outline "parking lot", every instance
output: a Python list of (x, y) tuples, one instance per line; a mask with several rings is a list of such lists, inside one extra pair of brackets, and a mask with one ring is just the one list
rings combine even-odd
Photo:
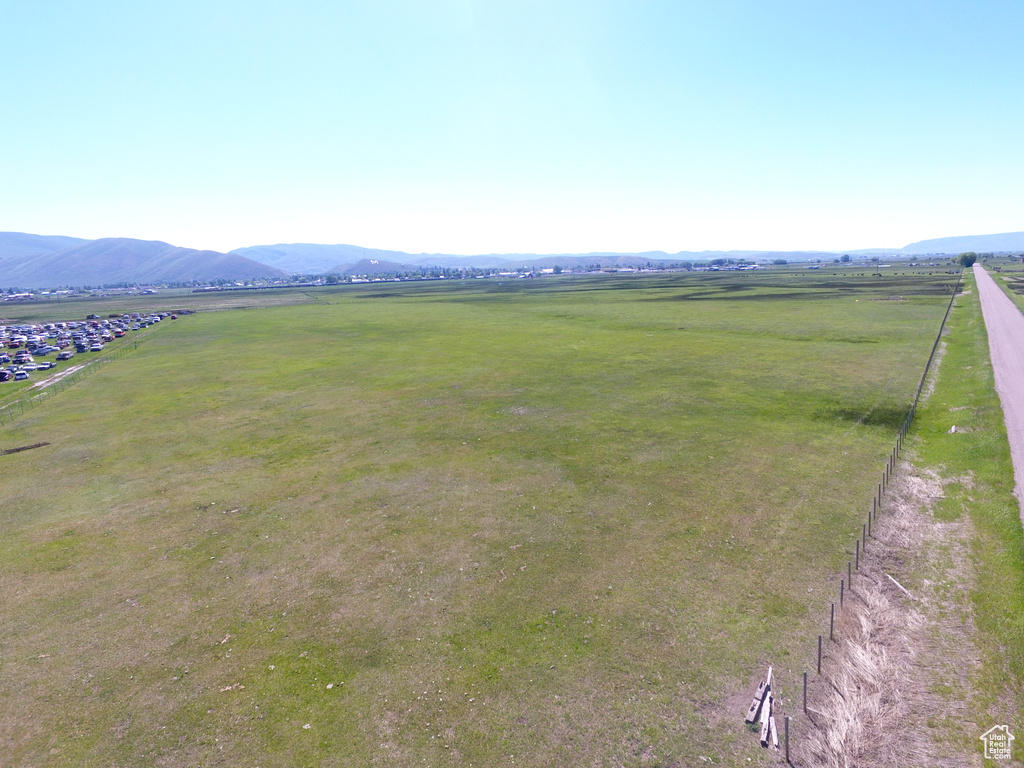
[(177, 314), (166, 312), (110, 315), (105, 319), (93, 314), (81, 321), (48, 322), (31, 324), (0, 326), (0, 382), (31, 380), (35, 375), (54, 369), (81, 365), (82, 359), (75, 359), (80, 355), (87, 356), (103, 351), (105, 345), (167, 319), (177, 319)]

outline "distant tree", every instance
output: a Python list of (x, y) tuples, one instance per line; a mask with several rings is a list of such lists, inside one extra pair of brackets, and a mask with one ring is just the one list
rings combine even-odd
[(787, 265), (788, 261), (785, 259), (778, 258), (780, 259), (774, 259), (772, 263), (774, 265)]
[(835, 258), (833, 261), (833, 263), (840, 263), (840, 259), (839, 258)]
[(963, 252), (957, 257), (956, 262), (959, 266), (966, 268), (972, 266), (977, 260), (977, 254), (974, 252)]
[(852, 260), (848, 254), (845, 254), (840, 257), (840, 261), (843, 263), (848, 263)]
[(553, 273), (556, 274), (560, 274), (563, 272), (563, 268), (559, 265), (555, 265), (553, 268)]

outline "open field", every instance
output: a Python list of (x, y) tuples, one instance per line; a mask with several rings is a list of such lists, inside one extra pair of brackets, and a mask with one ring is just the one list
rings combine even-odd
[(2, 432), (2, 449), (48, 441), (47, 447), (2, 457), (0, 572), (0, 731), (10, 765), (673, 765), (770, 761), (740, 720), (758, 675), (775, 663), (785, 706), (792, 707), (840, 569), (921, 375), (955, 278), (946, 274), (861, 277), (811, 274), (716, 274), (372, 285), (317, 291), (314, 303), (187, 316)]
[(109, 313), (118, 313), (174, 311), (181, 308), (200, 307), (206, 310), (265, 308), (314, 302), (316, 298), (301, 290), (281, 288), (245, 291), (197, 292), (190, 289), (162, 289), (158, 294), (142, 295), (124, 295), (105, 297), (78, 297), (6, 303), (0, 309), (0, 314), (8, 321), (25, 322), (79, 320), (94, 312), (104, 317)]

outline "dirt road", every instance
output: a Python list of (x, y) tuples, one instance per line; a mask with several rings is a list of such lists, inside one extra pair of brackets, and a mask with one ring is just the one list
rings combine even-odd
[(1016, 486), (1015, 490), (1021, 509), (1021, 516), (1024, 521), (1024, 315), (980, 265), (975, 264), (974, 271), (978, 287), (985, 324), (988, 334), (991, 360), (993, 365), (996, 389), (1002, 404), (1014, 468)]

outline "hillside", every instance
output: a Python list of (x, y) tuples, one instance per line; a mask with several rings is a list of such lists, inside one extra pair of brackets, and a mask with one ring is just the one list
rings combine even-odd
[(51, 236), (12, 232), (0, 232), (0, 268), (7, 265), (41, 253), (50, 253), (91, 242), (85, 239), (63, 236)]
[(1024, 231), (1007, 233), (950, 237), (924, 240), (909, 244), (902, 249), (902, 253), (911, 254), (937, 253), (956, 254), (969, 251), (985, 253), (1024, 251)]
[(234, 280), (280, 277), (285, 274), (276, 268), (236, 255), (177, 247), (160, 241), (145, 241), (126, 238), (107, 238), (91, 241), (82, 241), (60, 250), (43, 251), (30, 255), (13, 256), (0, 241), (0, 287), (16, 286), (30, 288), (134, 283), (200, 281), (221, 279)]

